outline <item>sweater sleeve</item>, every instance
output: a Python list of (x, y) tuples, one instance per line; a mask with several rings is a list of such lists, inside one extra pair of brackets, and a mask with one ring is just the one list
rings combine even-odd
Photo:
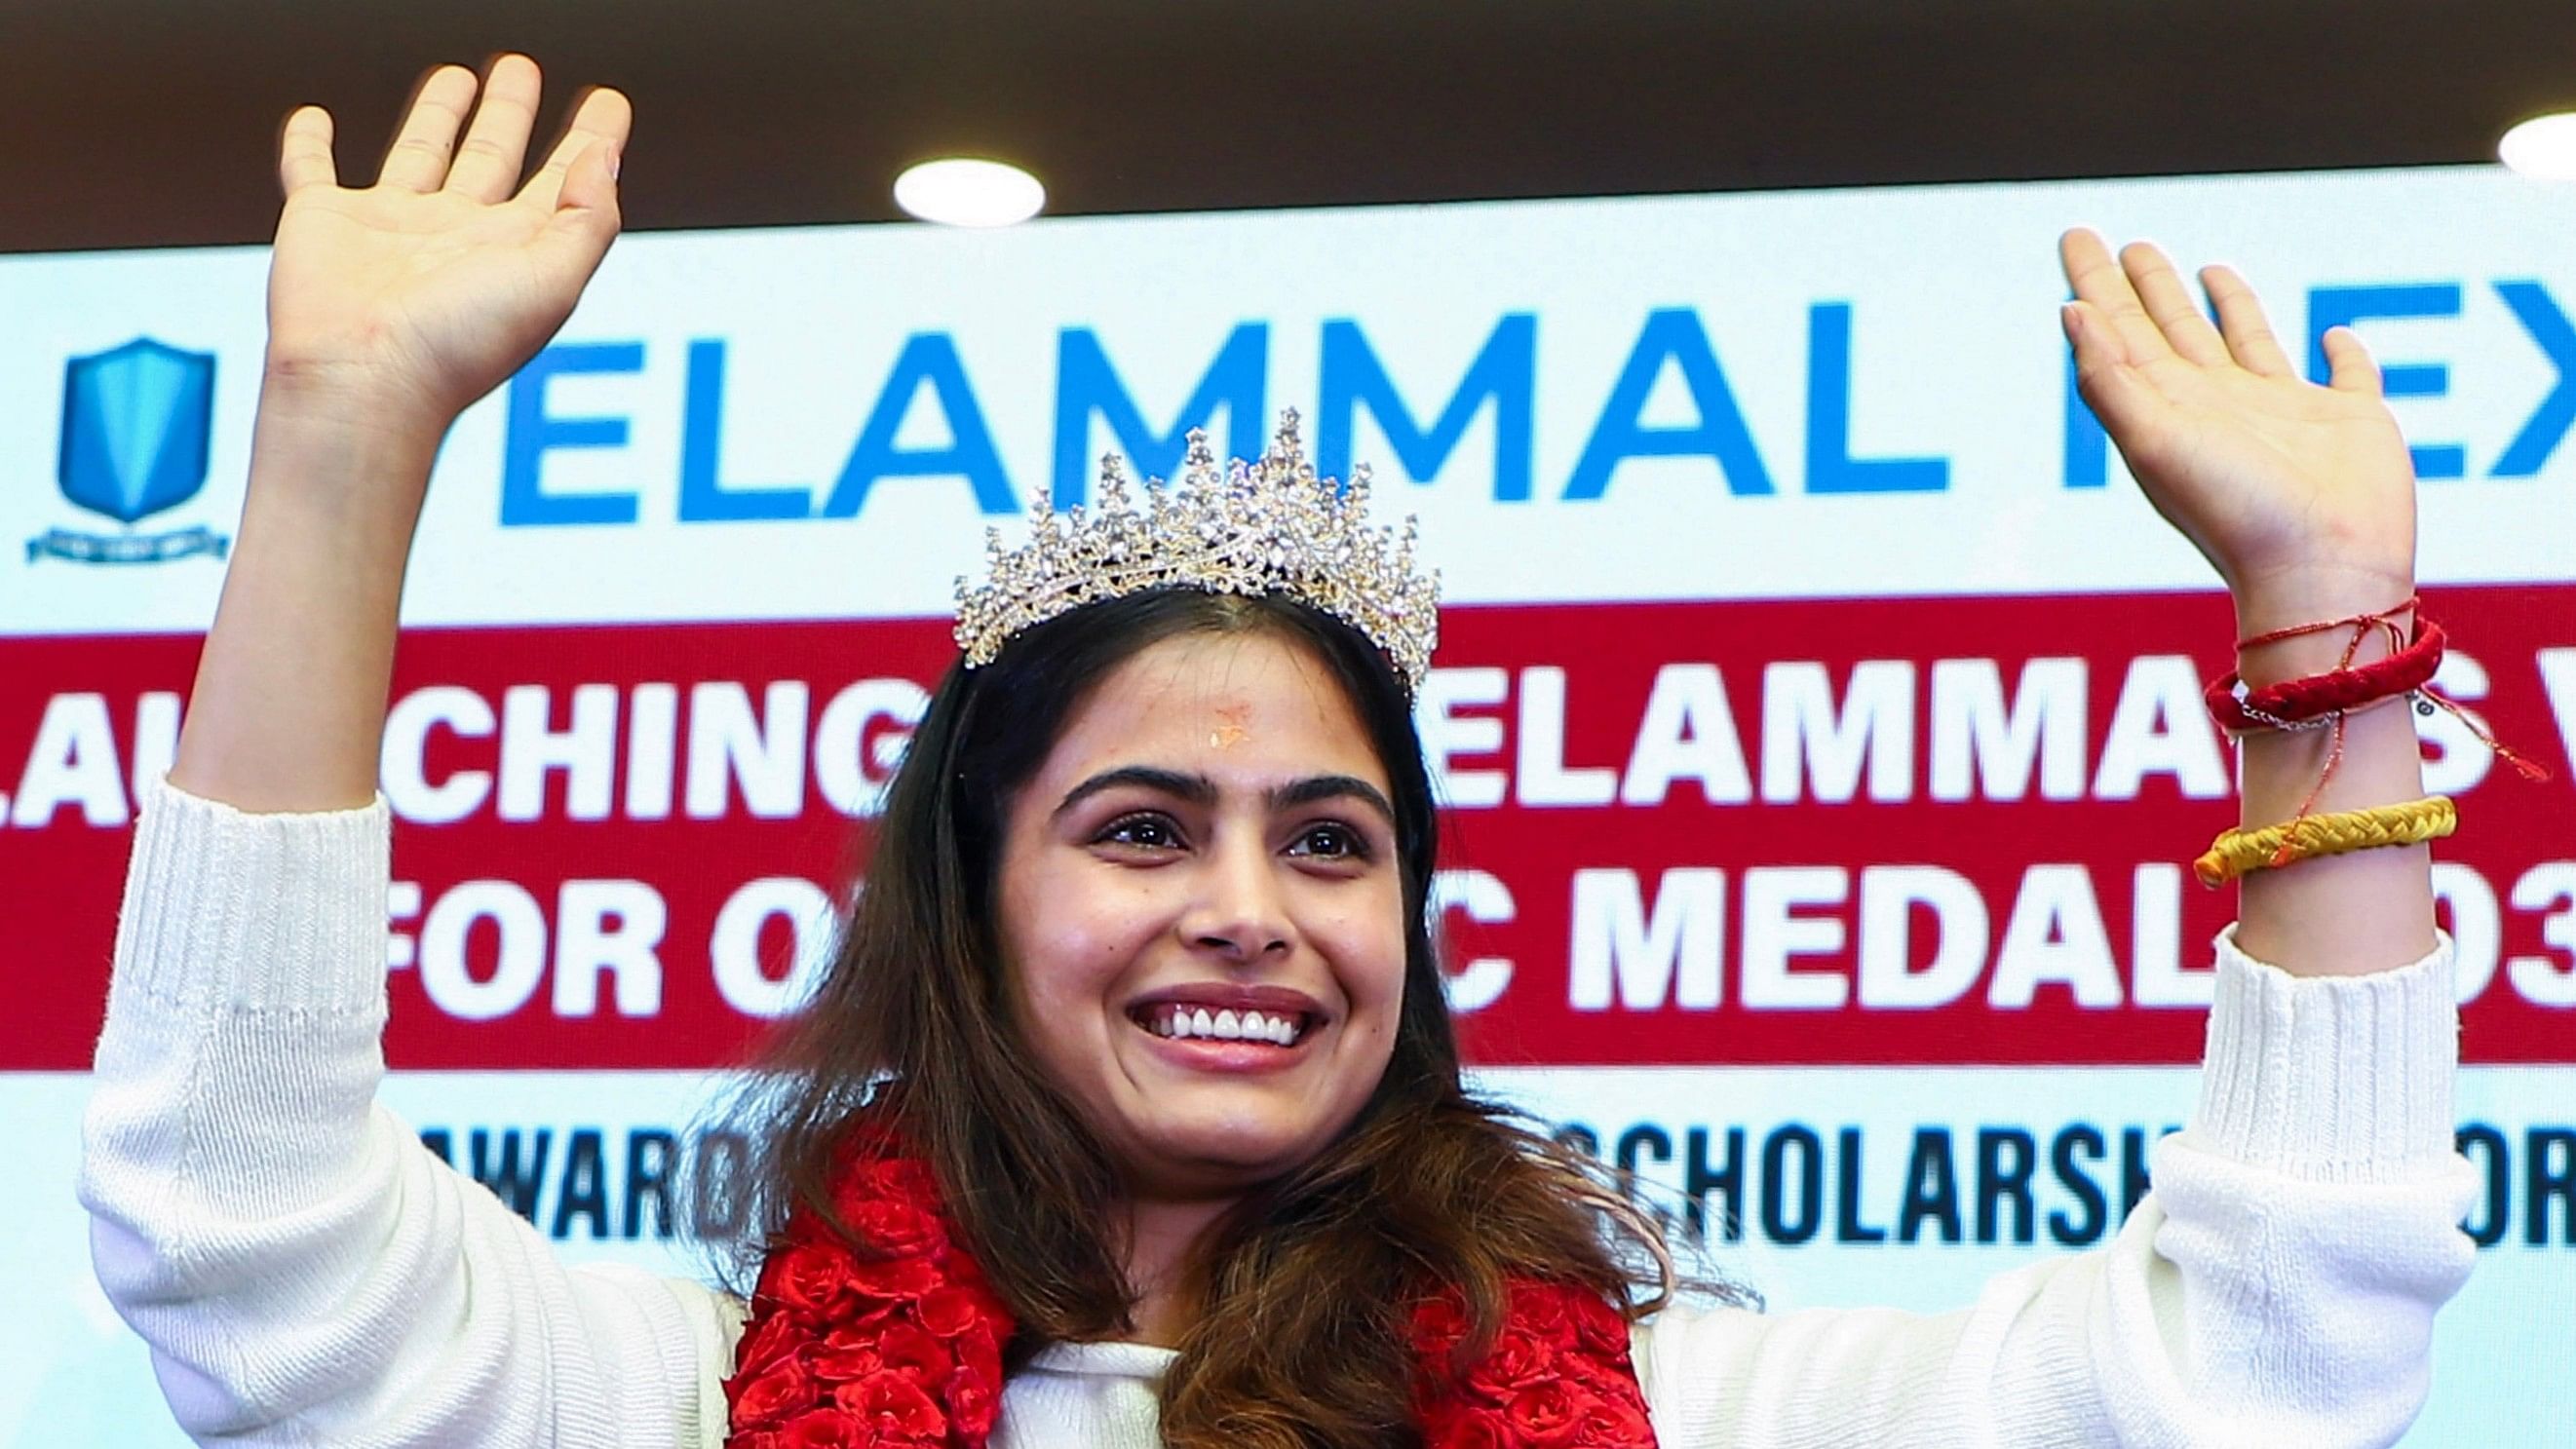
[(2357, 978), (2299, 978), (2242, 954), (2230, 926), (2217, 937), (2217, 979), (2199, 1100), (2187, 1127), (2152, 1150), (2153, 1185), (2109, 1245), (1996, 1276), (1970, 1308), (1932, 1317), (1884, 1310), (1669, 1312), (1638, 1331), (1638, 1363), (1664, 1449), (1819, 1449), (1829, 1446), (2247, 1446), (2322, 1449), (2393, 1444), (2412, 1423), (2428, 1392), (2433, 1316), (2467, 1278), (2475, 1249), (2459, 1226), (2478, 1190), (2475, 1172), (2453, 1145), (2451, 1109), (2457, 1042), (2451, 937), (2410, 966)]
[(149, 1344), (157, 1378), (180, 1425), (198, 1444), (325, 1446), (696, 1446), (721, 1439), (725, 1408), (717, 1375), (740, 1319), (736, 1303), (699, 1285), (609, 1264), (566, 1268), (532, 1226), (428, 1150), (381, 1103), (390, 814), (385, 798), (345, 811), (256, 815), (186, 793), (155, 776), (139, 807), (85, 1132), (78, 1195), (92, 1216), (92, 1257), (108, 1299)]

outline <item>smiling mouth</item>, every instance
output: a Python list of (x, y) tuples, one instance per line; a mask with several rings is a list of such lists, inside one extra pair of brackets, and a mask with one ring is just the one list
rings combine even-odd
[(1135, 1015), (1139, 1025), (1154, 1035), (1168, 1039), (1237, 1042), (1284, 1047), (1293, 1046), (1312, 1027), (1312, 1021), (1303, 1013), (1219, 1010), (1173, 1003), (1155, 1006)]

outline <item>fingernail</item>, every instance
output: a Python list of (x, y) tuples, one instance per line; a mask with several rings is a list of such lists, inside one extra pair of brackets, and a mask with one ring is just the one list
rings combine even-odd
[(2078, 312), (2072, 302), (2061, 304), (2060, 313), (2062, 327), (2071, 340), (2079, 334)]
[(613, 182), (618, 179), (622, 163), (622, 150), (612, 149), (609, 153), (607, 159), (607, 166)]

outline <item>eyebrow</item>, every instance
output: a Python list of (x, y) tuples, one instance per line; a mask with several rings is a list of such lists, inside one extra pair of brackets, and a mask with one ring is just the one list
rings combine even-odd
[[(1092, 796), (1117, 787), (1136, 787), (1163, 793), (1202, 807), (1213, 805), (1221, 792), (1209, 776), (1133, 764), (1096, 773), (1071, 789), (1052, 813), (1058, 818)], [(1337, 774), (1306, 777), (1264, 792), (1265, 803), (1272, 811), (1288, 810), (1327, 800), (1354, 799), (1376, 811), (1392, 828), (1397, 815), (1384, 793), (1362, 779)]]

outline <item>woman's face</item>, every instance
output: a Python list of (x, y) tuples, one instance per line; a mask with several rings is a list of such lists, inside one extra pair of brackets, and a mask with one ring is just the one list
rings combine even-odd
[(1052, 1077), (1115, 1155), (1134, 1192), (1184, 1195), (1235, 1191), (1309, 1161), (1353, 1120), (1382, 1077), (1395, 1040), (1405, 963), (1405, 922), (1389, 781), (1339, 683), (1309, 651), (1269, 634), (1186, 634), (1133, 655), (1098, 685), (1010, 809), (1000, 867), (1001, 926), (1017, 1023)]

